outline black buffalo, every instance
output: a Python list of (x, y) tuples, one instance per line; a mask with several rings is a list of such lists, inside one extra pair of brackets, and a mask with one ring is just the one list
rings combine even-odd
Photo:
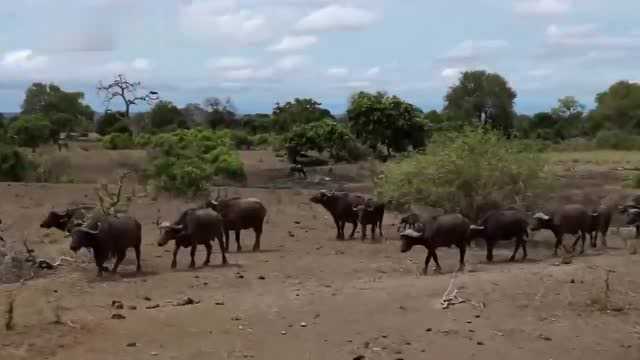
[(47, 216), (39, 226), (46, 229), (55, 228), (66, 233), (70, 233), (74, 228), (82, 226), (82, 224), (87, 223), (95, 211), (95, 206), (81, 206), (79, 207), (75, 207), (60, 211), (53, 210), (49, 212)]
[(104, 216), (82, 227), (78, 227), (72, 230), (70, 248), (72, 251), (76, 252), (82, 248), (89, 248), (93, 250), (94, 257), (98, 272), (98, 276), (102, 276), (103, 271), (109, 271), (104, 265), (105, 261), (113, 257), (116, 258), (111, 272), (116, 273), (119, 266), (126, 256), (126, 252), (128, 248), (134, 248), (136, 256), (137, 265), (136, 269), (137, 273), (141, 271), (141, 265), (140, 261), (141, 253), (142, 228), (140, 223), (132, 217), (128, 216), (117, 217), (113, 216)]
[(263, 203), (257, 198), (241, 198), (238, 197), (234, 198), (209, 200), (206, 205), (213, 210), (222, 216), (224, 224), (225, 246), (225, 250), (229, 252), (229, 243), (230, 231), (234, 231), (237, 245), (237, 250), (239, 253), (242, 249), (240, 242), (240, 231), (246, 229), (253, 229), (255, 234), (255, 240), (253, 246), (253, 251), (259, 251), (261, 246), (261, 237), (263, 230), (264, 221), (267, 213), (267, 210)]
[(176, 268), (177, 262), (176, 258), (180, 247), (191, 248), (191, 261), (189, 267), (194, 269), (195, 265), (195, 256), (197, 245), (204, 245), (207, 253), (203, 266), (209, 265), (212, 252), (212, 241), (218, 240), (222, 258), (222, 264), (224, 265), (228, 263), (225, 253), (225, 249), (223, 241), (223, 220), (221, 216), (212, 210), (208, 209), (189, 209), (183, 212), (177, 221), (173, 223), (163, 223), (158, 226), (163, 231), (157, 242), (157, 246), (165, 246), (170, 240), (174, 240), (175, 244), (171, 266), (172, 269)]
[(421, 245), (427, 249), (427, 255), (423, 272), (426, 276), (431, 257), (436, 263), (435, 271), (440, 273), (441, 269), (435, 249), (441, 247), (450, 247), (454, 245), (459, 248), (459, 265), (458, 270), (463, 271), (465, 267), (465, 257), (466, 249), (469, 243), (469, 236), (470, 222), (463, 216), (459, 214), (446, 214), (433, 219), (433, 223), (419, 226), (418, 230), (409, 229), (401, 234), (401, 252), (406, 253), (414, 246)]
[(367, 225), (371, 226), (372, 237), (375, 241), (376, 233), (376, 227), (378, 228), (380, 236), (383, 236), (382, 227), (385, 209), (385, 204), (381, 202), (378, 202), (372, 199), (367, 199), (364, 204), (355, 207), (354, 210), (358, 215), (358, 221), (361, 226), (361, 236), (362, 240), (366, 239)]
[(341, 240), (345, 239), (344, 230), (347, 222), (353, 224), (353, 228), (350, 236), (351, 240), (354, 236), (358, 225), (358, 212), (354, 209), (361, 205), (364, 205), (366, 200), (363, 196), (356, 194), (352, 194), (345, 192), (331, 192), (323, 190), (310, 197), (310, 201), (316, 204), (322, 205), (331, 215), (336, 226), (337, 232), (336, 238)]
[(469, 235), (470, 239), (481, 238), (485, 240), (487, 251), (486, 258), (489, 262), (493, 261), (493, 250), (497, 242), (510, 240), (515, 238), (515, 247), (513, 253), (508, 261), (514, 261), (519, 248), (522, 247), (523, 254), (522, 258), (523, 262), (527, 256), (527, 240), (529, 235), (528, 230), (529, 225), (524, 213), (518, 210), (506, 209), (504, 210), (494, 210), (489, 212), (482, 218), (477, 226), (471, 226)]
[(608, 247), (607, 246), (607, 236), (609, 228), (611, 223), (612, 217), (612, 211), (610, 207), (605, 205), (601, 205), (593, 210), (590, 215), (591, 215), (589, 227), (588, 232), (590, 239), (591, 247), (593, 248), (597, 247), (598, 234), (601, 233), (601, 243), (604, 248)]
[(531, 228), (532, 232), (544, 229), (552, 231), (556, 238), (553, 256), (557, 256), (559, 247), (562, 246), (563, 238), (565, 234), (575, 235), (576, 238), (572, 246), (572, 251), (575, 251), (577, 244), (581, 239), (581, 247), (580, 254), (583, 254), (585, 250), (586, 235), (589, 230), (591, 220), (589, 211), (583, 206), (578, 204), (563, 205), (550, 214), (540, 212), (534, 215), (534, 224)]

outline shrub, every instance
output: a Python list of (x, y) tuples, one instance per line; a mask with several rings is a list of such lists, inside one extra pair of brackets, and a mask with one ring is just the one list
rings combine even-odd
[(140, 134), (134, 138), (134, 146), (137, 148), (145, 148), (151, 145), (153, 138), (151, 135), (147, 134)]
[(112, 134), (116, 133), (119, 134), (127, 134), (131, 135), (132, 133), (131, 129), (130, 128), (124, 120), (120, 120), (122, 121), (119, 121), (109, 129), (109, 133)]
[(21, 117), (10, 125), (9, 130), (11, 135), (15, 137), (16, 141), (19, 146), (27, 147), (31, 148), (34, 153), (37, 147), (49, 141), (51, 126), (48, 120), (43, 115), (26, 115)]
[(16, 147), (7, 145), (0, 144), (0, 181), (24, 181), (28, 174), (32, 168), (32, 164)]
[(196, 195), (205, 190), (213, 178), (217, 176), (237, 181), (242, 181), (246, 179), (243, 165), (234, 148), (231, 131), (214, 131), (203, 129), (194, 129), (190, 130), (181, 130), (171, 133), (160, 134), (151, 138), (149, 147), (152, 161), (151, 166), (146, 170), (147, 177), (153, 179), (156, 186), (160, 189), (181, 195)]
[(622, 150), (640, 150), (640, 136), (631, 134), (630, 133), (618, 130), (614, 130), (612, 131), (603, 131), (598, 134), (595, 139), (595, 143), (597, 148), (601, 149)]
[(235, 148), (239, 150), (247, 150), (251, 149), (254, 145), (253, 139), (245, 132), (239, 131), (230, 131), (230, 138), (233, 143)]
[(131, 134), (125, 133), (126, 134), (118, 133), (112, 133), (106, 136), (102, 140), (102, 144), (105, 149), (112, 150), (119, 150), (132, 149), (136, 146), (133, 138)]
[(472, 220), (477, 220), (482, 206), (489, 203), (518, 203), (546, 182), (544, 158), (538, 153), (527, 151), (519, 144), (509, 141), (498, 132), (466, 127), (461, 132), (436, 134), (428, 148), (426, 153), (420, 153), (386, 164), (382, 175), (375, 180), (377, 194), (384, 200), (392, 200), (399, 205), (416, 204), (442, 208), (448, 211), (460, 211)]
[(332, 160), (339, 161), (348, 161), (355, 160), (348, 157), (355, 152), (344, 152), (345, 148), (356, 142), (355, 138), (351, 134), (345, 126), (331, 119), (325, 119), (303, 125), (297, 126), (281, 138), (283, 148), (287, 151), (290, 162), (294, 162), (300, 154), (310, 151), (315, 151), (319, 153), (327, 152)]
[(270, 146), (270, 145), (274, 145), (277, 140), (274, 135), (268, 134), (259, 134), (252, 137), (252, 141), (255, 146), (258, 147), (264, 148)]

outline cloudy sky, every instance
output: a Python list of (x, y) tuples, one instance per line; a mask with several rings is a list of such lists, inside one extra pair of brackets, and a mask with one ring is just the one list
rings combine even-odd
[(559, 96), (572, 95), (591, 106), (595, 94), (619, 79), (640, 80), (640, 22), (640, 0), (204, 0), (5, 0), (0, 8), (0, 111), (18, 111), (26, 86), (35, 81), (52, 81), (67, 89), (84, 91), (90, 104), (97, 110), (104, 109), (95, 91), (96, 83), (122, 73), (160, 92), (163, 97), (180, 105), (200, 101), (207, 96), (232, 97), (241, 112), (270, 112), (276, 101), (284, 102), (294, 97), (314, 97), (335, 112), (344, 111), (348, 95), (358, 90), (384, 90), (402, 96), (425, 109), (440, 108), (447, 88), (464, 69), (485, 69), (503, 74), (518, 93), (517, 110), (528, 113), (548, 109)]

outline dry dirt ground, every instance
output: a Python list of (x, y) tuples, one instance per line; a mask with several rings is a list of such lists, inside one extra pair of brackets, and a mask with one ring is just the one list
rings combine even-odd
[[(222, 268), (216, 246), (210, 267), (188, 270), (188, 251), (181, 250), (176, 271), (170, 270), (170, 248), (159, 248), (155, 243), (158, 231), (153, 223), (159, 214), (164, 219), (173, 219), (190, 204), (182, 200), (161, 196), (156, 202), (147, 197), (137, 198), (129, 211), (143, 223), (143, 273), (136, 276), (132, 250), (117, 276), (109, 275), (97, 280), (91, 258), (84, 250), (69, 262), (28, 282), (0, 285), (0, 359), (97, 359), (398, 359), (640, 359), (640, 256), (628, 254), (623, 239), (634, 236), (627, 231), (611, 231), (609, 251), (588, 249), (586, 255), (574, 258), (571, 264), (561, 266), (551, 254), (552, 235), (540, 231), (531, 242), (528, 262), (506, 263), (512, 244), (508, 242), (496, 255), (496, 263), (486, 264), (481, 243), (470, 250), (466, 272), (457, 274), (452, 285), (466, 301), (443, 310), (439, 301), (451, 282), (457, 259), (457, 249), (439, 249), (444, 275), (418, 276), (426, 253), (421, 247), (401, 255), (395, 225), (399, 215), (391, 213), (386, 216), (383, 241), (335, 241), (335, 229), (325, 210), (307, 201), (313, 190), (240, 188), (230, 189), (229, 193), (262, 198), (269, 211), (260, 253), (252, 253), (253, 232), (242, 232), (243, 253), (235, 253), (235, 242), (231, 243), (230, 265)], [(39, 257), (54, 259), (62, 255), (70, 256), (68, 241), (60, 232), (38, 229), (38, 225), (52, 205), (60, 208), (72, 202), (92, 201), (92, 184), (4, 184), (0, 184), (0, 211), (6, 240), (15, 242), (27, 238)], [(243, 154), (245, 160), (252, 168), (249, 180), (257, 184), (261, 171), (271, 174), (264, 186), (286, 175), (285, 165), (275, 171), (266, 164), (263, 153)], [(575, 183), (555, 199), (593, 200), (575, 192)], [(618, 189), (620, 178), (606, 177), (611, 191)], [(188, 296), (199, 304), (173, 306)], [(197, 262), (202, 262), (205, 250), (199, 247)], [(113, 301), (122, 302), (122, 310), (112, 306)], [(609, 274), (609, 291), (605, 281), (608, 270), (616, 271)], [(587, 184), (601, 190), (602, 183)], [(352, 170), (355, 178), (364, 168)]]

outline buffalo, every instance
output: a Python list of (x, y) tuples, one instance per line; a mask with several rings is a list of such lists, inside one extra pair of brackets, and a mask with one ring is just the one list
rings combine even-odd
[(109, 271), (104, 265), (105, 260), (116, 257), (112, 271), (115, 275), (119, 266), (126, 256), (126, 252), (128, 248), (134, 248), (136, 257), (137, 264), (136, 271), (141, 272), (141, 265), (140, 261), (141, 253), (142, 228), (140, 223), (134, 218), (130, 216), (123, 216), (119, 217), (111, 216), (104, 216), (90, 222), (84, 226), (74, 228), (71, 232), (71, 237), (70, 250), (77, 253), (82, 247), (92, 249), (95, 261), (98, 271), (98, 277), (102, 276), (103, 271)]
[(402, 217), (398, 225), (397, 231), (399, 232), (404, 231), (408, 229), (414, 229), (415, 225), (417, 225), (421, 220), (419, 215), (415, 213), (411, 213), (407, 215)]
[(289, 167), (289, 174), (292, 175), (298, 174), (302, 176), (302, 177), (306, 179), (307, 177), (307, 175), (304, 166), (300, 164), (295, 164)]
[(458, 270), (463, 271), (465, 267), (465, 258), (466, 248), (469, 244), (469, 236), (470, 222), (463, 216), (459, 214), (445, 214), (434, 219), (432, 224), (417, 226), (417, 230), (411, 229), (404, 231), (401, 235), (401, 252), (404, 253), (409, 251), (413, 247), (419, 245), (424, 246), (427, 250), (427, 254), (423, 271), (426, 276), (431, 257), (433, 258), (436, 264), (435, 272), (441, 272), (441, 267), (438, 260), (436, 249), (440, 247), (450, 247), (454, 244), (459, 250), (459, 265)]
[(380, 236), (383, 236), (382, 227), (385, 209), (385, 204), (368, 198), (365, 203), (354, 208), (358, 215), (358, 221), (361, 226), (361, 230), (362, 240), (366, 239), (366, 233), (367, 225), (371, 225), (372, 239), (375, 240), (376, 234), (376, 227), (378, 228)]
[(181, 215), (178, 220), (173, 223), (166, 222), (159, 225), (159, 228), (163, 231), (157, 242), (157, 246), (165, 246), (170, 240), (174, 240), (175, 244), (171, 266), (172, 270), (176, 268), (177, 262), (176, 258), (180, 247), (191, 248), (191, 261), (189, 268), (195, 268), (195, 256), (197, 245), (204, 245), (207, 253), (203, 266), (209, 265), (212, 251), (212, 246), (211, 242), (217, 238), (221, 253), (223, 266), (228, 263), (225, 253), (223, 234), (223, 220), (221, 216), (209, 208), (203, 209), (199, 208), (185, 210)]
[(590, 222), (588, 232), (590, 239), (591, 247), (593, 248), (597, 247), (598, 233), (602, 235), (601, 245), (605, 248), (607, 247), (607, 238), (606, 238), (611, 222), (612, 216), (612, 212), (610, 207), (605, 205), (601, 205), (597, 208), (591, 212)]
[(538, 231), (544, 229), (552, 231), (556, 238), (556, 241), (553, 254), (557, 257), (559, 247), (562, 246), (563, 238), (565, 234), (569, 234), (577, 236), (572, 246), (572, 251), (575, 251), (577, 244), (581, 239), (581, 247), (580, 254), (583, 254), (585, 250), (586, 235), (589, 230), (590, 222), (590, 213), (584, 206), (577, 204), (568, 204), (560, 207), (550, 214), (540, 212), (534, 215), (534, 224), (531, 228), (532, 231)]
[(346, 193), (348, 192), (338, 192), (322, 190), (310, 198), (310, 202), (321, 205), (331, 214), (336, 226), (337, 232), (336, 238), (340, 240), (344, 240), (344, 229), (347, 223), (353, 224), (353, 228), (349, 238), (353, 240), (358, 224), (358, 213), (355, 209), (361, 205), (365, 205), (365, 198), (361, 195)]
[(636, 230), (636, 234), (635, 237), (638, 238), (640, 237), (640, 208), (636, 207), (630, 207), (625, 210), (625, 224), (628, 226), (634, 226)]
[(265, 218), (268, 210), (258, 198), (242, 198), (236, 197), (231, 198), (211, 200), (207, 201), (207, 206), (221, 215), (223, 219), (225, 239), (225, 251), (229, 251), (229, 232), (234, 230), (237, 247), (239, 253), (242, 249), (240, 242), (240, 231), (246, 229), (253, 229), (255, 233), (255, 239), (253, 247), (253, 251), (259, 251), (261, 246), (260, 242)]
[(523, 262), (527, 256), (527, 240), (529, 235), (528, 230), (529, 223), (521, 211), (510, 209), (504, 209), (502, 210), (493, 210), (486, 214), (480, 221), (478, 225), (471, 225), (469, 235), (469, 239), (481, 238), (485, 240), (487, 251), (486, 258), (489, 262), (493, 261), (493, 250), (496, 243), (500, 241), (506, 241), (515, 238), (515, 248), (509, 260), (510, 262), (514, 261), (519, 248), (522, 247), (523, 254), (522, 258)]
[(62, 211), (51, 210), (47, 216), (39, 226), (46, 229), (55, 228), (66, 233), (70, 233), (74, 228), (78, 227), (87, 222), (95, 208), (95, 206), (82, 206), (78, 207), (70, 208)]

